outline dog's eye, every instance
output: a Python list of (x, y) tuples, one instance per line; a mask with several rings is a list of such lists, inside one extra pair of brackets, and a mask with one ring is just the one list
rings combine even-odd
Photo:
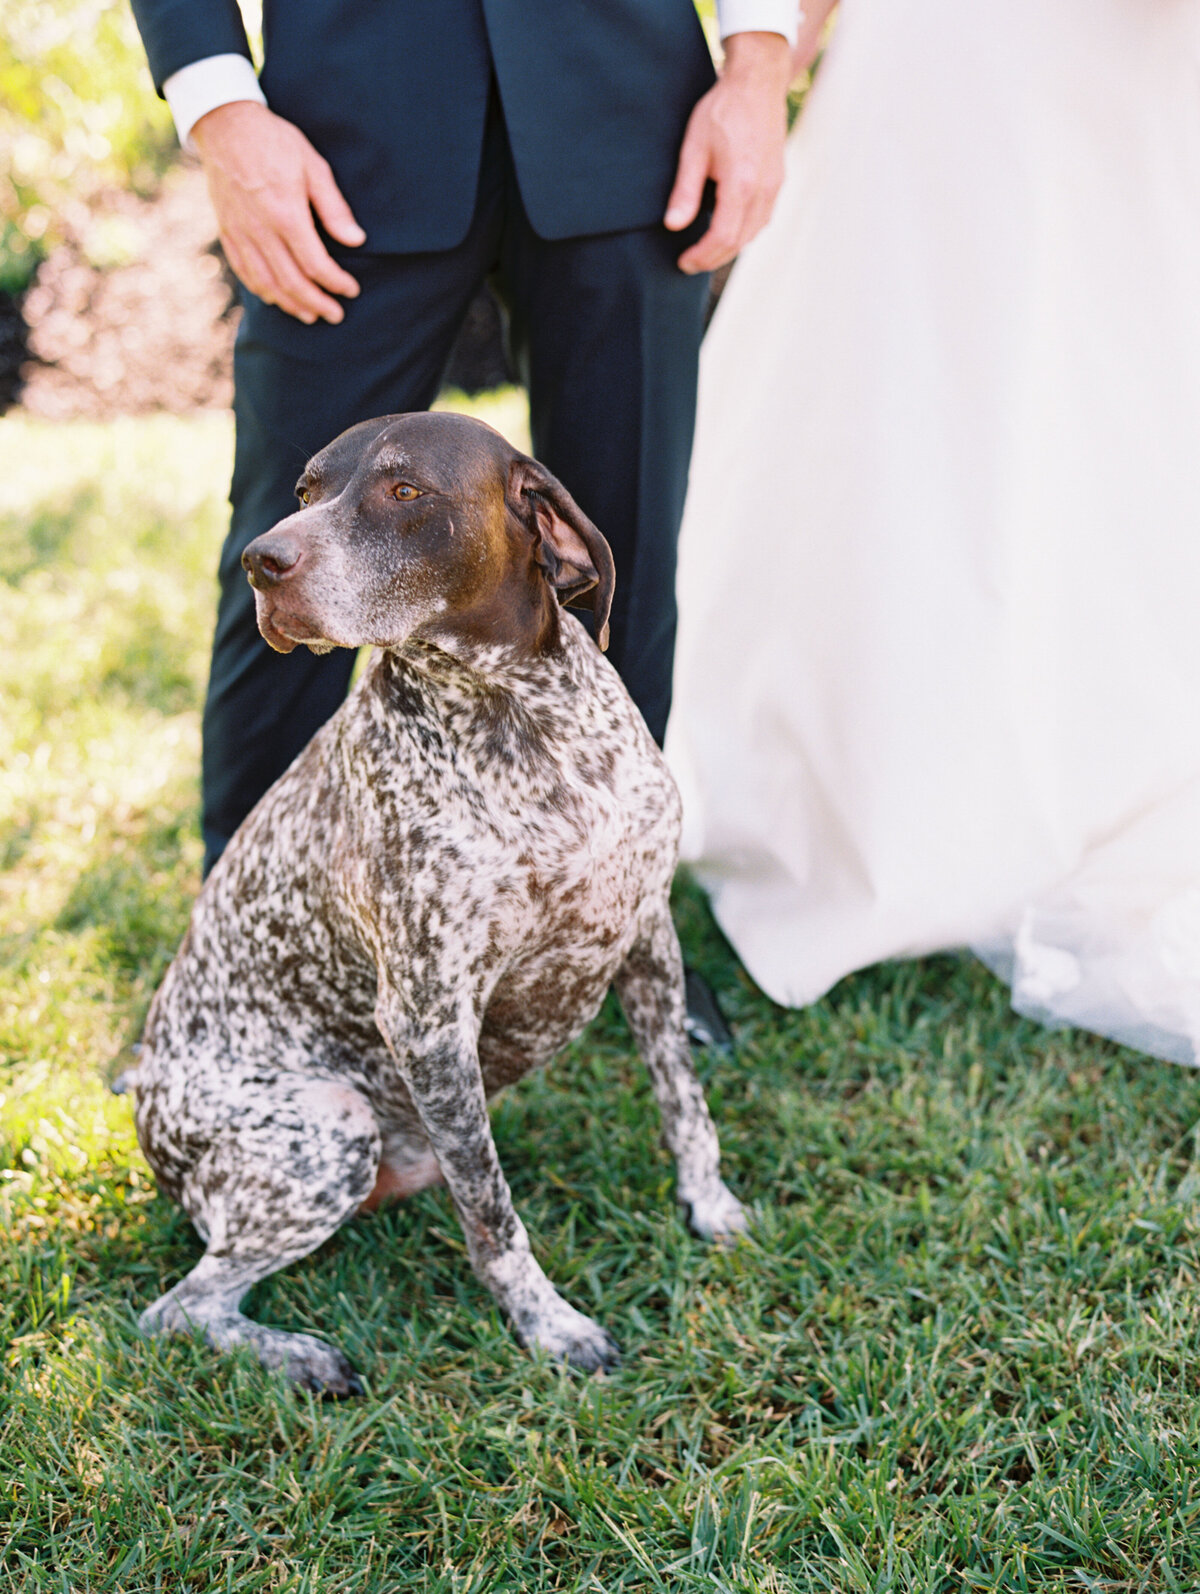
[(390, 489), (391, 496), (400, 501), (406, 502), (411, 501), (421, 495), (420, 491), (410, 484), (400, 483)]

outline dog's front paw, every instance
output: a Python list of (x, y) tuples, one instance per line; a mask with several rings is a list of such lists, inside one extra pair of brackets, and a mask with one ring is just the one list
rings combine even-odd
[(729, 1244), (748, 1230), (750, 1220), (747, 1211), (723, 1182), (718, 1182), (714, 1189), (684, 1203), (688, 1211), (689, 1226), (699, 1237), (721, 1244)]
[(553, 1302), (515, 1325), (518, 1340), (528, 1348), (539, 1348), (552, 1358), (585, 1372), (607, 1371), (615, 1368), (620, 1363), (620, 1350), (613, 1338), (596, 1322), (573, 1308), (557, 1296)]

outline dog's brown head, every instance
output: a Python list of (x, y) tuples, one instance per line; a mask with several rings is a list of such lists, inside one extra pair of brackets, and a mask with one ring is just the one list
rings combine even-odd
[(247, 546), (242, 562), (256, 591), (258, 627), (272, 648), (288, 653), (300, 642), (319, 652), (337, 646), (397, 647), (409, 639), (498, 641), (539, 652), (557, 636), (557, 605), (589, 600), (598, 644), (606, 648), (615, 570), (609, 545), (556, 478), (482, 422), (451, 413), (415, 413), (366, 421), (343, 433), (310, 461), (296, 486), (301, 508)]

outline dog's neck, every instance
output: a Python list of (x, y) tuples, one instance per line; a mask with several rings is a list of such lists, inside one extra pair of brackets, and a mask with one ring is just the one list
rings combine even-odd
[(457, 759), (487, 785), (497, 770), (527, 788), (560, 778), (562, 761), (580, 738), (579, 706), (589, 698), (590, 652), (600, 661), (593, 644), (575, 620), (564, 621), (564, 645), (551, 654), (534, 657), (505, 643), (474, 643), (453, 649), (414, 639), (397, 650), (380, 650), (362, 687), (379, 702), (378, 726), (384, 737), (454, 744)]
[(522, 642), (454, 631), (434, 638), (424, 634), (380, 655), (385, 679), (398, 687), (415, 675), (428, 689), (431, 699), (441, 698), (459, 707), (471, 702), (486, 714), (491, 703), (509, 700), (542, 719), (550, 704), (569, 713), (571, 701), (592, 673), (600, 656), (580, 622), (554, 606), (552, 644), (533, 652)]

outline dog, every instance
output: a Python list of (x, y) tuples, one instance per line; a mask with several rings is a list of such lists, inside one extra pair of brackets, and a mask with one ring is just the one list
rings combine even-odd
[[(314, 1250), (360, 1210), (443, 1180), (450, 1189), (474, 1268), (524, 1344), (586, 1371), (611, 1367), (620, 1353), (606, 1330), (564, 1301), (537, 1262), (500, 1167), (486, 1101), (577, 1037), (614, 984), (654, 1087), (680, 1199), (697, 1234), (722, 1241), (746, 1228), (746, 1212), (720, 1178), (718, 1144), (684, 1034), (684, 972), (668, 904), (680, 823), (679, 797), (663, 759), (612, 666), (603, 657), (615, 575), (607, 542), (553, 475), (481, 422), (453, 414), (406, 414), (357, 424), (311, 460), (298, 483), (299, 508), (245, 550), (261, 634), (276, 650), (374, 647), (360, 684), (243, 823), (199, 894), (186, 935), (152, 1002), (134, 1075), (138, 1140), (163, 1192), (182, 1205), (207, 1246), (201, 1261), (140, 1317), (144, 1333), (200, 1333), (217, 1348), (245, 1344), (296, 1384), (336, 1397), (362, 1391), (343, 1352), (316, 1337), (263, 1327), (239, 1311), (249, 1287)], [(588, 600), (596, 639), (561, 606)]]

